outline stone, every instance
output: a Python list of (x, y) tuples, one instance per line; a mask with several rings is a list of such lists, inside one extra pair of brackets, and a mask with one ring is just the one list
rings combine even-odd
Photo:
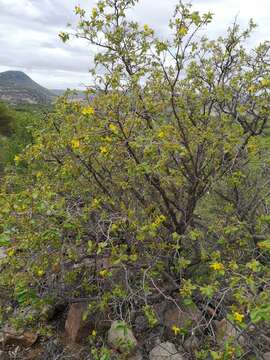
[(158, 345), (152, 349), (149, 355), (149, 360), (185, 360), (185, 359), (177, 350), (174, 344), (169, 342), (165, 342)]
[(189, 353), (193, 353), (197, 350), (198, 350), (200, 346), (200, 342), (198, 338), (195, 336), (191, 336), (185, 340), (184, 343), (184, 347)]
[(9, 360), (10, 358), (7, 352), (0, 350), (0, 360)]
[(86, 336), (90, 334), (90, 326), (88, 322), (83, 319), (85, 311), (87, 310), (87, 304), (85, 303), (75, 303), (73, 304), (72, 304), (68, 312), (67, 318), (65, 324), (65, 328), (66, 332), (70, 339), (74, 342), (80, 341), (84, 336), (85, 335)]
[[(44, 350), (42, 347), (37, 347), (39, 348), (32, 349), (26, 354), (25, 355), (23, 360), (41, 360), (43, 358)], [(1, 360), (1, 357), (0, 359)]]
[(244, 337), (240, 336), (240, 332), (227, 320), (225, 319), (220, 320), (222, 321), (215, 321), (216, 329), (216, 333), (217, 343), (222, 346), (230, 339), (237, 339), (240, 345), (244, 345), (245, 341)]
[(137, 346), (138, 344), (137, 340), (134, 335), (132, 331), (127, 325), (124, 321), (114, 321), (112, 324), (110, 329), (108, 333), (108, 343), (112, 348), (121, 352), (122, 353), (132, 353)]
[(129, 358), (129, 360), (143, 360), (143, 356), (141, 352), (139, 351), (137, 351), (134, 355), (130, 355)]
[(65, 324), (65, 329), (68, 336), (73, 342), (79, 342), (83, 341), (87, 337), (88, 337), (93, 330), (97, 330), (98, 332), (102, 332), (110, 327), (110, 322), (106, 318), (106, 313), (102, 314), (98, 313), (94, 314), (90, 313), (85, 320), (84, 316), (88, 308), (88, 303), (84, 302), (81, 303), (74, 303), (70, 306)]
[(201, 321), (202, 317), (200, 310), (196, 307), (195, 306), (190, 308), (184, 307), (182, 307), (182, 305), (180, 310), (176, 305), (172, 304), (170, 304), (170, 305), (164, 312), (163, 324), (171, 331), (172, 327), (176, 326), (180, 328), (191, 328), (192, 326), (196, 326)]
[(31, 346), (37, 341), (38, 335), (33, 333), (29, 331), (18, 332), (14, 329), (9, 327), (6, 327), (0, 331), (0, 342), (3, 346), (8, 345), (13, 345), (25, 347), (29, 347)]
[(148, 321), (146, 317), (142, 315), (138, 315), (140, 316), (136, 317), (134, 324), (135, 331), (141, 334), (149, 329), (149, 325)]
[(268, 352), (264, 354), (263, 357), (264, 360), (270, 360), (270, 352)]

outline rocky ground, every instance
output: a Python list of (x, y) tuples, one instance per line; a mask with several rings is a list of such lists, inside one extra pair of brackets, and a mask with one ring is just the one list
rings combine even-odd
[[(205, 318), (200, 310), (196, 308), (189, 310), (181, 310), (171, 302), (170, 306), (164, 301), (157, 304), (155, 309), (158, 316), (158, 323), (153, 327), (149, 327), (147, 320), (142, 314), (136, 314), (132, 322), (132, 326), (128, 326), (124, 320), (111, 320), (107, 314), (92, 314), (85, 318), (85, 310), (89, 304), (83, 302), (71, 304), (68, 308), (60, 304), (57, 308), (47, 308), (47, 315), (48, 322), (56, 331), (50, 336), (41, 334), (26, 330), (18, 331), (7, 325), (3, 327), (0, 336), (0, 360), (16, 359), (25, 360), (56, 360), (60, 359), (81, 360), (93, 360), (97, 359), (104, 360), (114, 359), (145, 360), (181, 360), (198, 359), (196, 352), (205, 345), (206, 338), (200, 337), (198, 330), (205, 320)], [(245, 345), (246, 339), (227, 319), (213, 321), (211, 327), (214, 333), (210, 337), (215, 337), (218, 344), (222, 346), (228, 339), (235, 338), (240, 344)], [(179, 334), (177, 329), (182, 328), (187, 322), (194, 323), (194, 335)], [(242, 359), (259, 359), (261, 358), (248, 354)], [(268, 352), (260, 359), (269, 360), (270, 352)], [(213, 359), (210, 355), (207, 359)]]

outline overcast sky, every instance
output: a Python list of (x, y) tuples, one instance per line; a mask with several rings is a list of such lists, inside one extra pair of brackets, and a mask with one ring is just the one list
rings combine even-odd
[[(63, 30), (68, 22), (74, 23), (73, 8), (79, 4), (88, 10), (95, 4), (95, 0), (0, 0), (0, 71), (13, 70), (23, 70), (36, 81), (49, 88), (59, 89), (68, 87), (75, 88), (83, 87), (83, 84), (89, 84), (90, 78), (88, 72), (94, 53), (87, 43), (77, 40), (67, 44), (62, 44), (58, 37), (58, 33)], [(208, 36), (212, 37), (223, 33), (236, 16), (242, 25), (246, 25), (251, 17), (259, 25), (252, 39), (252, 44), (265, 40), (270, 40), (270, 0), (193, 0), (194, 8), (205, 12), (210, 11), (214, 13), (214, 19), (208, 30)], [(143, 24), (147, 23), (160, 32), (166, 32), (166, 25), (175, 5), (178, 0), (141, 0), (134, 10), (134, 16)]]

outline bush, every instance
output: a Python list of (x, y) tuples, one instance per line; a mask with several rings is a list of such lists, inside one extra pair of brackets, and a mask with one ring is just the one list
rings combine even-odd
[[(92, 310), (110, 311), (113, 318), (127, 317), (135, 310), (145, 312), (151, 326), (156, 326), (153, 304), (161, 300), (199, 307), (206, 313), (213, 309), (212, 316), (203, 324), (192, 324), (183, 330), (186, 335), (198, 332), (204, 337), (214, 318), (226, 318), (248, 338), (248, 350), (258, 355), (264, 346), (259, 335), (254, 338), (250, 330), (251, 325), (256, 326), (263, 337), (269, 317), (269, 257), (269, 147), (266, 134), (269, 117), (269, 43), (263, 43), (250, 52), (245, 49), (245, 42), (254, 27), (253, 22), (244, 32), (234, 23), (225, 36), (214, 41), (199, 37), (199, 32), (213, 19), (210, 13), (202, 15), (180, 2), (169, 25), (170, 33), (167, 39), (159, 39), (152, 28), (127, 20), (126, 11), (137, 2), (133, 0), (99, 1), (89, 17), (77, 6), (76, 12), (80, 18), (76, 35), (87, 40), (102, 50), (95, 57), (95, 67), (92, 72), (97, 84), (86, 93), (94, 95), (88, 103), (70, 102), (66, 95), (57, 102), (55, 111), (34, 138), (34, 142), (17, 160), (17, 165), (24, 164), (23, 176), (15, 170), (6, 178), (1, 199), (2, 237), (8, 249), (9, 256), (0, 283), (12, 289), (14, 298), (23, 306), (43, 307), (44, 303), (64, 299), (70, 301), (89, 300)], [(224, 354), (237, 354), (238, 347), (205, 342), (205, 348), (216, 349)], [(69, 34), (61, 33), (63, 40), (68, 40)]]

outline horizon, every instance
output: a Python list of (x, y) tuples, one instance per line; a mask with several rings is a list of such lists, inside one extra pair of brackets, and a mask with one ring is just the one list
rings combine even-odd
[[(60, 31), (65, 31), (67, 23), (76, 24), (76, 19), (73, 10), (79, 1), (67, 2), (63, 0), (41, 0), (37, 1), (31, 0), (0, 0), (0, 46), (3, 50), (0, 55), (0, 72), (11, 70), (24, 72), (36, 82), (49, 89), (63, 90), (67, 88), (74, 88), (81, 90), (91, 83), (91, 78), (89, 71), (93, 62), (94, 50), (85, 40), (73, 39), (66, 44), (62, 43), (58, 36)], [(254, 2), (250, 0), (223, 0), (214, 3), (210, 0), (193, 0), (194, 9), (205, 12), (210, 11), (214, 13), (214, 18), (205, 34), (211, 38), (224, 34), (227, 28), (234, 20), (236, 16), (240, 25), (245, 27), (251, 17), (259, 26), (255, 30), (250, 42), (250, 46), (254, 46), (262, 40), (267, 40), (270, 32), (270, 25), (268, 21), (268, 15), (270, 11), (270, 3), (266, 0), (260, 0), (260, 6), (254, 7)], [(173, 11), (176, 0), (169, 0), (165, 3), (160, 0), (141, 0), (130, 13), (131, 17), (142, 24), (147, 23), (156, 30), (158, 34), (166, 35), (168, 21)], [(89, 10), (97, 2), (93, 0), (82, 0), (79, 5)]]

